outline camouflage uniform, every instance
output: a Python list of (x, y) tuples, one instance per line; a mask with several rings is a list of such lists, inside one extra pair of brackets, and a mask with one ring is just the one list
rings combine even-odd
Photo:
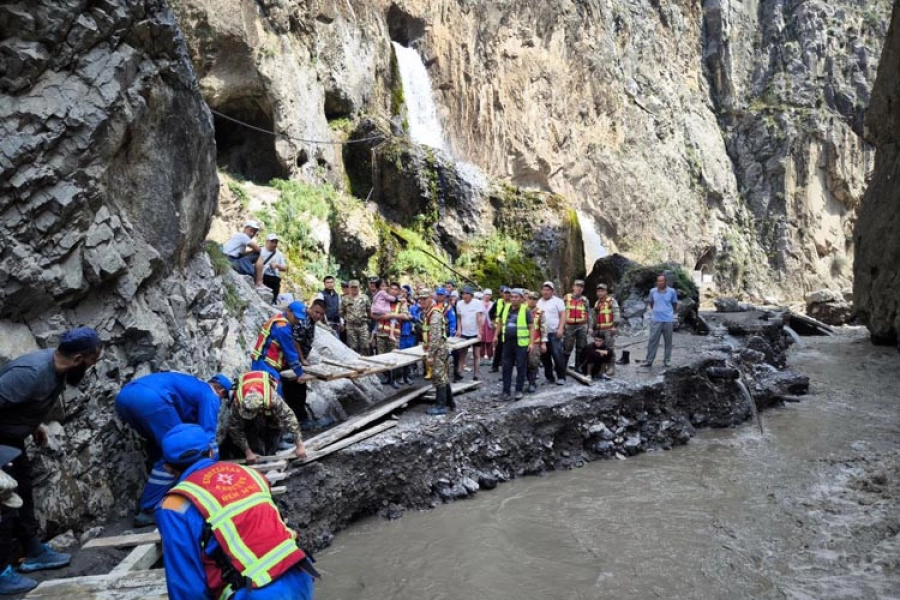
[(429, 311), (426, 318), (428, 329), (425, 342), (426, 356), (432, 360), (432, 381), (436, 388), (440, 386), (449, 385), (449, 346), (447, 342), (446, 319), (440, 307), (434, 305)]
[[(248, 427), (254, 433), (253, 437), (261, 438), (266, 441), (269, 437), (277, 439), (284, 430), (294, 436), (295, 443), (302, 439), (300, 427), (297, 417), (284, 400), (273, 391), (271, 398), (271, 405), (269, 409), (264, 409), (264, 400), (261, 394), (252, 392), (243, 397), (242, 403), (235, 398), (228, 420), (227, 434), (240, 452), (245, 452), (250, 446), (247, 434)], [(262, 446), (271, 446), (267, 448), (257, 448), (264, 453), (274, 453), (273, 444), (264, 442)], [(259, 453), (255, 447), (254, 452)]]
[(532, 311), (534, 325), (532, 335), (532, 351), (529, 355), (528, 364), (528, 379), (531, 384), (535, 383), (537, 374), (542, 364), (541, 355), (541, 343), (546, 344), (548, 339), (548, 327), (543, 312), (540, 308), (535, 307)]
[(361, 355), (368, 355), (369, 333), (368, 323), (370, 308), (370, 301), (367, 295), (360, 294), (355, 297), (348, 296), (341, 306), (341, 315), (344, 319), (347, 336), (347, 346)]

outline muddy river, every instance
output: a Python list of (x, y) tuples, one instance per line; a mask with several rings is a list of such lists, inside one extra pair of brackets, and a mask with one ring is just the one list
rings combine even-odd
[(803, 402), (763, 413), (764, 435), (751, 422), (736, 430), (705, 431), (684, 447), (622, 460), (599, 461), (573, 471), (521, 479), (430, 512), (408, 513), (396, 522), (372, 518), (338, 534), (334, 544), (316, 557), (325, 577), (316, 590), (318, 600), (456, 600), (462, 598), (501, 600), (632, 598), (726, 599), (741, 598), (840, 599), (900, 598), (900, 405), (900, 357), (895, 350), (872, 347), (859, 331), (832, 338), (803, 339), (807, 347), (792, 350), (790, 367), (810, 374), (813, 388)]

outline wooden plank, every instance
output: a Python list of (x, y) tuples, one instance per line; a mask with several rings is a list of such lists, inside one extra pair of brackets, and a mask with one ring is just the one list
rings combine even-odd
[(364, 365), (356, 366), (349, 365), (328, 359), (322, 359), (322, 362), (329, 365), (339, 367), (346, 369), (351, 369), (357, 371), (363, 371), (368, 369), (369, 367)]
[(149, 569), (158, 562), (162, 555), (161, 550), (161, 546), (157, 543), (139, 545), (134, 548), (131, 553), (122, 560), (110, 573), (110, 575), (121, 575), (129, 572)]
[(567, 368), (567, 374), (577, 381), (585, 385), (590, 386), (592, 382), (591, 378), (581, 374), (576, 371), (572, 368)]
[(164, 600), (168, 598), (166, 586), (165, 573), (163, 569), (141, 570), (115, 575), (108, 574), (104, 575), (86, 576), (44, 581), (26, 596), (26, 600)]
[(373, 427), (362, 431), (352, 436), (314, 452), (310, 452), (306, 459), (302, 459), (301, 464), (306, 464), (320, 459), (328, 455), (357, 443), (363, 440), (388, 430), (396, 426), (399, 422), (394, 420), (390, 420)]
[[(395, 362), (390, 361), (380, 360), (374, 357), (368, 356), (360, 356), (358, 360), (362, 361), (389, 367), (392, 368), (396, 368)], [(389, 357), (390, 353), (385, 354), (381, 354), (376, 356), (382, 356)]]
[(415, 347), (400, 350), (400, 349), (392, 351), (394, 353), (403, 354), (420, 358), (424, 358), (425, 352), (422, 346), (413, 346)]
[(82, 549), (112, 547), (127, 547), (158, 543), (160, 540), (158, 529), (147, 533), (133, 534), (96, 538), (85, 543), (82, 547)]
[(425, 394), (432, 386), (425, 385), (399, 397), (386, 400), (351, 418), (330, 430), (306, 440), (305, 445), (308, 451), (317, 451), (339, 440), (352, 434), (366, 425), (386, 415), (407, 403)]
[[(451, 389), (454, 396), (461, 395), (478, 388), (482, 385), (482, 381), (472, 381), (464, 383), (451, 384)], [(430, 392), (424, 397), (434, 399), (435, 395)]]
[(274, 471), (267, 473), (264, 475), (270, 485), (280, 482), (288, 477), (287, 473), (280, 471)]
[(283, 469), (287, 467), (287, 461), (276, 456), (277, 460), (246, 465), (260, 472), (265, 473), (270, 471)]
[(288, 491), (286, 486), (275, 486), (270, 488), (270, 492), (272, 496), (276, 496), (284, 494)]

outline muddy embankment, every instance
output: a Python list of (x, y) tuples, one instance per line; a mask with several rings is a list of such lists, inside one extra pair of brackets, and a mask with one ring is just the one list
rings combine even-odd
[(734, 426), (753, 417), (755, 409), (739, 383), (744, 381), (758, 410), (805, 392), (810, 382), (805, 375), (780, 370), (774, 365), (783, 365), (785, 345), (780, 323), (754, 318), (739, 329), (746, 334), (739, 339), (722, 332), (701, 341), (688, 361), (644, 381), (612, 380), (587, 387), (574, 384), (540, 393), (513, 404), (501, 403), (486, 389), (459, 398), (457, 412), (441, 418), (426, 417), (423, 406), (412, 406), (404, 412), (400, 424), (390, 431), (293, 472), (285, 483), (289, 492), (278, 499), (287, 517), (302, 533), (306, 545), (316, 550), (330, 544), (334, 534), (354, 521), (373, 514), (397, 519), (405, 510), (431, 508), (466, 497), (516, 477), (541, 474), (551, 470), (577, 468), (593, 460), (625, 457), (653, 449), (668, 449), (688, 442), (698, 428)]

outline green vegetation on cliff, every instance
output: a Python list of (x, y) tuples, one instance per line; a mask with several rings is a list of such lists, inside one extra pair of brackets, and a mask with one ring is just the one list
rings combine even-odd
[(470, 273), (471, 278), (479, 282), (481, 286), (496, 289), (501, 285), (512, 285), (537, 290), (544, 277), (540, 269), (533, 259), (525, 253), (522, 243), (502, 233), (496, 233), (488, 237), (476, 239), (462, 248), (458, 264), (461, 269)]

